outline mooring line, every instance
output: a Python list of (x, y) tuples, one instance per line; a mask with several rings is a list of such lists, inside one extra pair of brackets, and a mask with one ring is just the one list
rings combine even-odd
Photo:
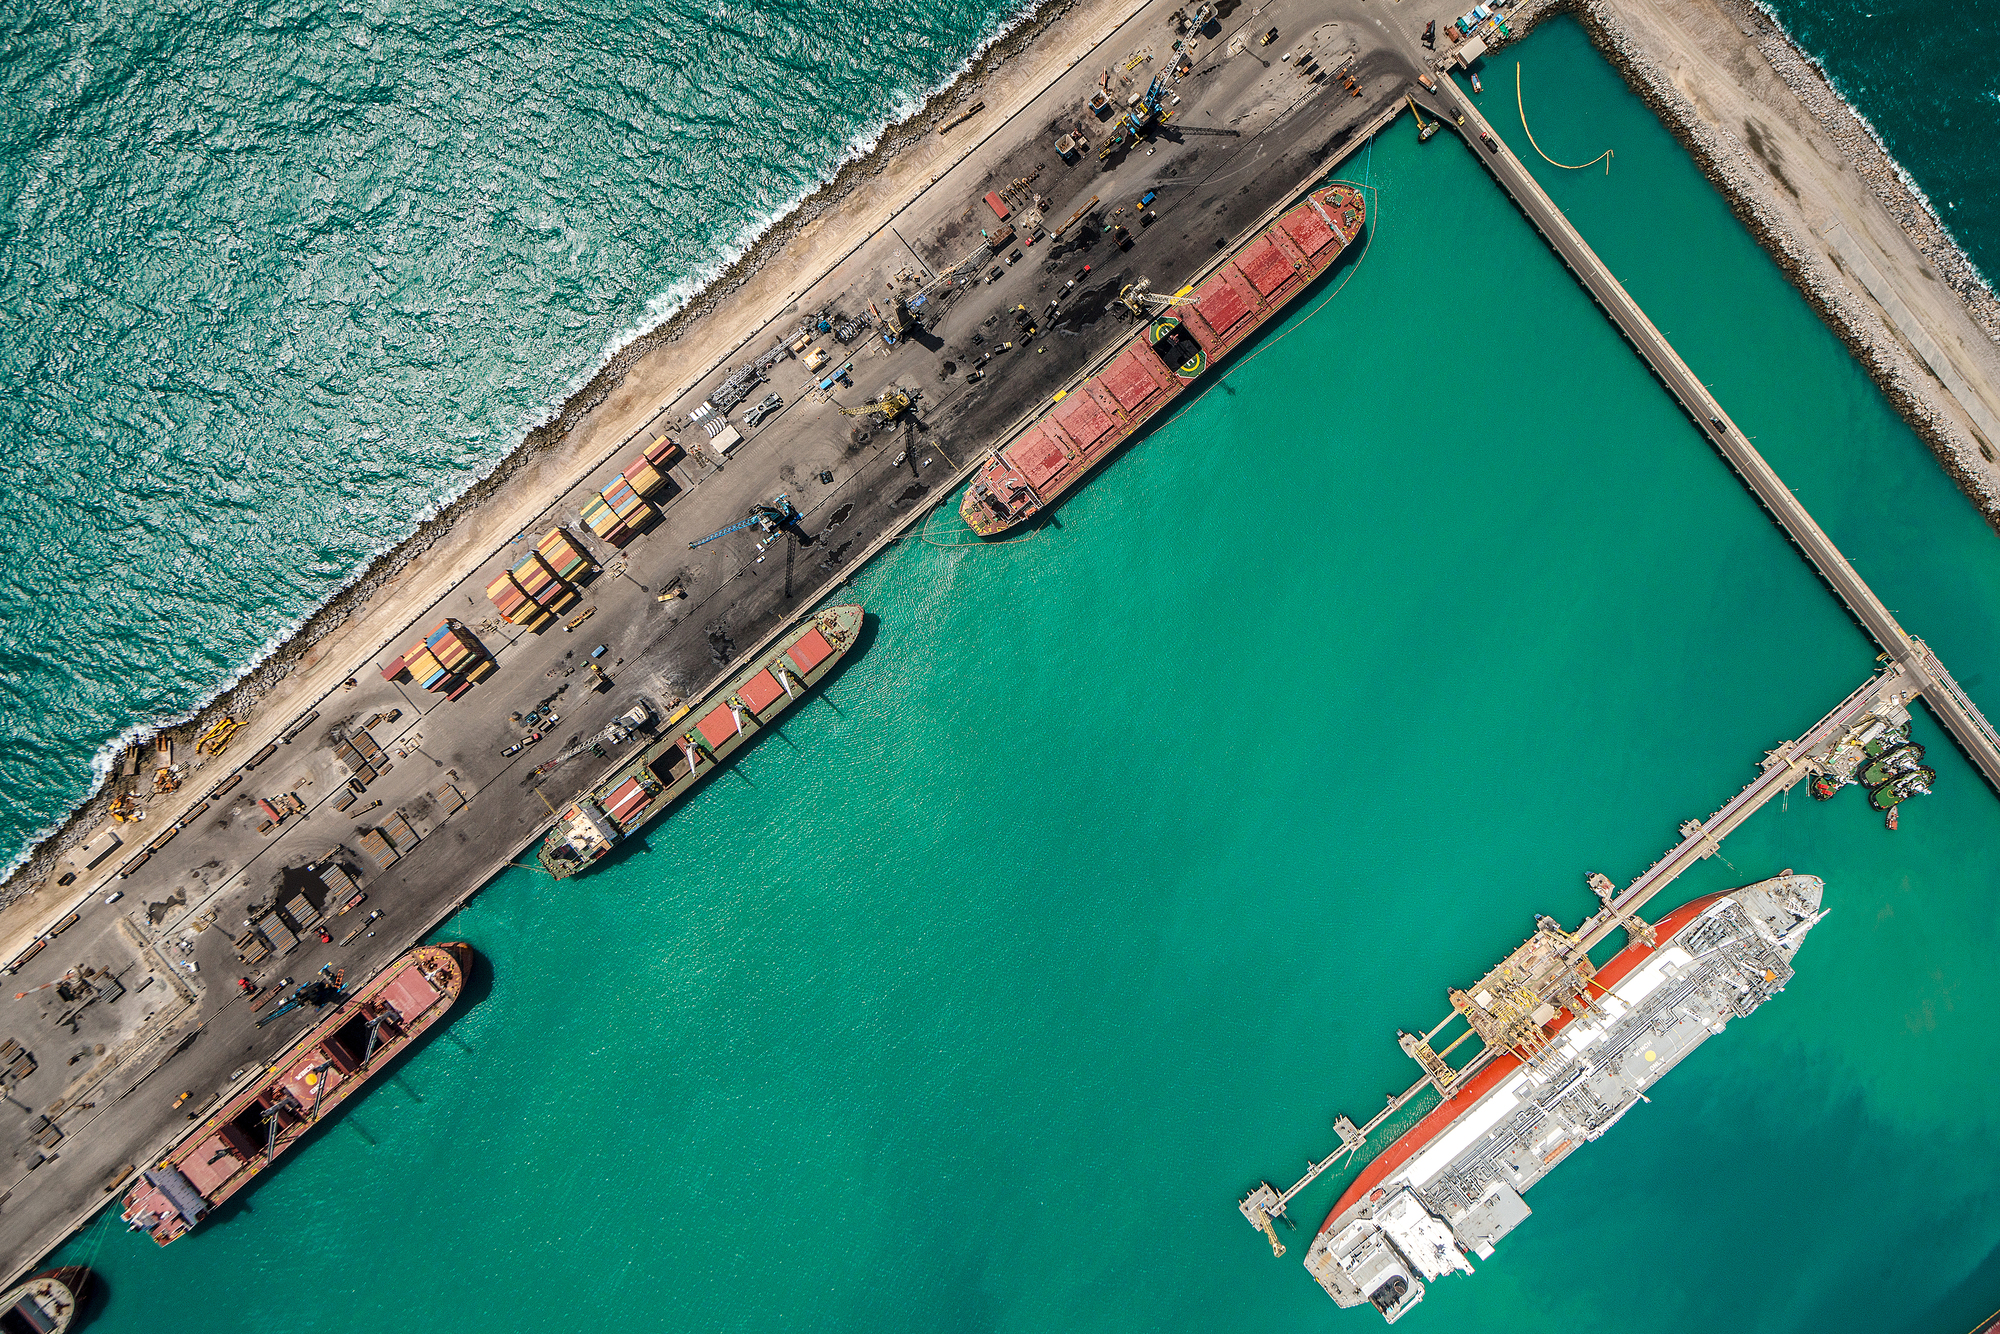
[(1594, 165), (1601, 160), (1605, 163), (1605, 171), (1608, 176), (1614, 150), (1608, 149), (1597, 157), (1584, 164), (1574, 166), (1556, 161), (1540, 148), (1526, 122), (1522, 90), (1522, 77), (1521, 66), (1517, 61), (1517, 108), (1519, 112), (1524, 132), (1539, 155), (1552, 165), (1568, 170), (1582, 170)]

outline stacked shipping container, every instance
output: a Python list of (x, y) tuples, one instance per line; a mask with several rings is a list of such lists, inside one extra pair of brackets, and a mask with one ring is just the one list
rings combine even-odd
[(420, 687), (432, 691), (448, 691), (453, 699), (473, 681), (483, 678), (492, 668), (492, 663), (482, 646), (458, 622), (447, 619), (432, 630), (422, 643), (404, 654), (398, 661)]
[(514, 582), (510, 573), (503, 573), (487, 586), (487, 595), (497, 608), (502, 618), (511, 624), (534, 626), (535, 621), (548, 619), (549, 615)]
[(582, 517), (593, 532), (606, 541), (622, 546), (645, 527), (658, 513), (647, 498), (667, 488), (665, 471), (683, 455), (680, 446), (668, 437), (660, 436), (624, 469), (616, 480), (583, 506)]
[(560, 526), (548, 532), (522, 561), (487, 585), (487, 594), (506, 621), (538, 631), (578, 596), (574, 583), (590, 571), (592, 563), (569, 538)]

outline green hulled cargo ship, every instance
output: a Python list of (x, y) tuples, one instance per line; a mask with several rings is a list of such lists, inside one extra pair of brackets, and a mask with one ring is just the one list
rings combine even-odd
[(538, 851), (540, 865), (557, 879), (567, 878), (590, 868), (619, 842), (653, 820), (822, 681), (858, 640), (864, 609), (856, 604), (828, 607), (784, 634), (712, 695), (669, 718), (662, 735), (561, 811)]

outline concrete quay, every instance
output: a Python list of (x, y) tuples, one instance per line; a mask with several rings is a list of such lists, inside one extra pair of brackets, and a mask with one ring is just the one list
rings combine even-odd
[[(1170, 119), (1121, 155), (1064, 162), (1051, 147), (1062, 128), (1082, 122), (1100, 144), (1110, 128), (1087, 108), (1103, 81), (1121, 102), (1167, 65), (1174, 3), (1145, 3), (1017, 111), (949, 131), (985, 137), (865, 241), (766, 314), (764, 326), (716, 365), (667, 368), (650, 397), (624, 388), (579, 421), (595, 460), (525, 524), (509, 524), (427, 600), (369, 624), (369, 656), (339, 662), (326, 689), (278, 717), (257, 718), (221, 757), (188, 768), (179, 793), (150, 801), (115, 852), (43, 901), (35, 952), (7, 981), (21, 994), (1, 1032), (27, 1059), (9, 1064), (5, 1092), (19, 1115), (0, 1180), (0, 1241), (9, 1274), (21, 1273), (92, 1215), (311, 1020), (302, 1010), (261, 1028), (237, 978), (269, 991), (334, 964), (354, 983), (373, 974), (456, 910), (538, 838), (558, 805), (608, 767), (585, 751), (541, 778), (535, 767), (642, 701), (659, 717), (704, 693), (948, 497), (968, 467), (1130, 330), (1116, 296), (1141, 276), (1169, 291), (1230, 249), (1305, 182), (1335, 168), (1399, 103), (1416, 67), (1361, 0), (1283, 0), (1234, 15), (1203, 39), (1192, 71), (1174, 85)], [(730, 414), (746, 441), (724, 456), (689, 419), (739, 363), (791, 337), (820, 312), (849, 319), (921, 291), (920, 324), (893, 346), (870, 334), (844, 346), (819, 333), (831, 363), (816, 374), (787, 357)], [(557, 526), (596, 563), (576, 602), (537, 634), (500, 621), (483, 590)], [(662, 432), (700, 449), (673, 466), (652, 528), (617, 550), (583, 529), (580, 512), (637, 452)], [(1092, 220), (1055, 246), (1046, 239), (982, 257), (976, 282), (945, 292), (935, 277), (977, 253), (996, 220), (982, 199), (1026, 178), (1054, 221), (1101, 200), (1085, 217), (1133, 224), (1125, 252)], [(454, 702), (380, 671), (444, 617), (456, 617), (491, 656), (496, 670)], [(232, 943), (274, 901), (301, 891), (313, 910), (335, 913), (348, 893), (329, 894), (310, 868), (333, 864), (358, 881), (367, 901), (254, 963), (240, 960)], [(689, 549), (782, 491), (803, 514), (798, 530), (767, 541), (753, 530)], [(860, 407), (894, 384), (922, 391), (914, 414), (858, 438), (839, 406)], [(1092, 272), (1029, 339), (1006, 316), (1019, 305), (1039, 312), (1087, 262)], [(365, 739), (380, 755), (364, 793), (346, 803), (352, 767), (339, 748)], [(1322, 70), (1352, 69), (1364, 95), (1277, 58), (1310, 51)], [(511, 715), (553, 710), (541, 743), (507, 755), (527, 734)], [(379, 868), (361, 849), (382, 828), (395, 830), (398, 856)], [(783, 410), (751, 428), (739, 414), (769, 391), (784, 397)], [(259, 803), (297, 796), (299, 810), (267, 831)], [(972, 385), (964, 374), (985, 350), (1015, 340)], [(850, 360), (852, 383), (821, 392), (818, 380)], [(1136, 200), (1151, 190), (1155, 222), (1138, 226)], [(600, 644), (608, 688), (584, 669)], [(670, 839), (671, 814), (634, 843)], [(1255, 35), (1274, 26), (1280, 43), (1259, 49)]]
[(1449, 74), (1440, 74), (1437, 96), (1421, 101), (1444, 110), (1447, 126), (1462, 116), (1458, 128), (1476, 154), (1704, 434), (1746, 483), (1856, 620), (1893, 662), (1911, 673), (1935, 717), (1996, 792), (2000, 792), (2000, 737), (1931, 651), (1909, 635), (1657, 329)]

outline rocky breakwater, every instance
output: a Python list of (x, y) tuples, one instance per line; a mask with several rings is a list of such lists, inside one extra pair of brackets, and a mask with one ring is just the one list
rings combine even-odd
[[(1517, 40), (1545, 18), (1569, 13), (1582, 23), (1593, 42), (1690, 153), (1737, 214), (1861, 363), (1990, 523), (2000, 530), (2000, 442), (1980, 432), (1969, 411), (1912, 348), (1928, 332), (1899, 330), (1836, 252), (1826, 236), (1851, 200), (1835, 163), (1845, 166), (1898, 229), (1907, 253), (1888, 255), (1891, 268), (1939, 281), (1898, 284), (1916, 307), (1931, 292), (1958, 310), (1931, 310), (1945, 325), (1962, 316), (1969, 346), (1991, 365), (2000, 335), (2000, 300), (1869, 126), (1770, 14), (1745, 0), (1526, 0), (1508, 18)], [(1769, 141), (1727, 128), (1733, 122), (1747, 131), (1786, 125), (1818, 139), (1808, 151), (1782, 156)]]

